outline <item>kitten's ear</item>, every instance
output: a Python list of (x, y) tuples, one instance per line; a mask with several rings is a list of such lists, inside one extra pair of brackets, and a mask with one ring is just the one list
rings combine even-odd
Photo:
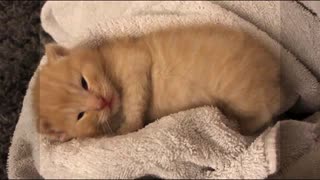
[(53, 43), (50, 43), (45, 45), (45, 52), (47, 56), (49, 62), (54, 62), (62, 58), (63, 57), (67, 56), (69, 54), (69, 50), (66, 48), (57, 44)]

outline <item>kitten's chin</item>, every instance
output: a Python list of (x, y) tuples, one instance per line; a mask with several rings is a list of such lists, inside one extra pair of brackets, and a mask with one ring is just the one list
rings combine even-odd
[(119, 111), (108, 119), (108, 121), (109, 125), (112, 130), (113, 133), (115, 133), (120, 127), (124, 120), (123, 114), (120, 109)]
[(110, 115), (112, 116), (116, 115), (119, 111), (121, 104), (120, 99), (118, 93), (113, 93), (113, 97), (111, 98), (112, 100), (111, 99), (110, 111)]
[(102, 118), (104, 119), (100, 119), (100, 121), (98, 125), (98, 130), (99, 128), (101, 133), (102, 131), (102, 134), (110, 136), (115, 135), (115, 133), (120, 126), (123, 121), (123, 118), (122, 113), (120, 107), (119, 108), (118, 106), (117, 111), (110, 112), (109, 108), (107, 111), (108, 115), (109, 116)]

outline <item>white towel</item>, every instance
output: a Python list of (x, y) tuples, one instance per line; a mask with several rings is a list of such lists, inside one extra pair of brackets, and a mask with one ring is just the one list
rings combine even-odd
[[(315, 152), (319, 142), (317, 129), (320, 117), (313, 123), (305, 122), (287, 121), (279, 123), (274, 127), (266, 130), (258, 137), (244, 137), (239, 134), (233, 123), (224, 118), (218, 109), (205, 107), (182, 112), (165, 117), (137, 132), (112, 138), (90, 139), (82, 141), (73, 140), (60, 145), (48, 143), (36, 133), (33, 121), (34, 115), (30, 105), (30, 89), (28, 89), (10, 149), (8, 163), (8, 170), (9, 178), (36, 178), (42, 176), (46, 178), (136, 178), (149, 173), (164, 178), (266, 178), (277, 171), (276, 177), (292, 177), (296, 168), (303, 168), (305, 173), (316, 177), (320, 174), (307, 173), (311, 168), (307, 168), (308, 158), (312, 157), (314, 164), (319, 164), (320, 160)], [(306, 61), (310, 62), (320, 57), (315, 52), (316, 47), (312, 47), (310, 41), (304, 40), (298, 44), (284, 45), (293, 51), (295, 46), (305, 46), (313, 48), (306, 59), (299, 61), (276, 41), (274, 34), (280, 34), (280, 29), (273, 23), (280, 19), (273, 19), (277, 13), (283, 14), (278, 10), (272, 10), (268, 7), (280, 7), (281, 2), (268, 2), (270, 6), (261, 6), (256, 2), (251, 2), (246, 11), (240, 8), (246, 8), (247, 2), (237, 2), (241, 4), (233, 7), (234, 12), (255, 12), (254, 8), (263, 14), (247, 14), (254, 20), (258, 19), (259, 25), (255, 26), (242, 18), (216, 4), (207, 1), (197, 2), (184, 1), (110, 2), (52, 2), (45, 3), (41, 15), (42, 26), (58, 43), (68, 47), (81, 43), (100, 43), (99, 39), (125, 35), (129, 34), (135, 36), (172, 25), (203, 23), (220, 23), (237, 28), (241, 28), (252, 33), (257, 38), (263, 40), (282, 60), (281, 68), (285, 79), (292, 87), (296, 94), (291, 97), (293, 101), (300, 97), (294, 110), (303, 112), (313, 111), (319, 108), (320, 88), (316, 77), (303, 65)], [(299, 11), (299, 7), (293, 2), (288, 2), (293, 11)], [(296, 32), (306, 32), (306, 27), (296, 26)], [(279, 135), (279, 127), (287, 129), (284, 133)], [(312, 22), (312, 18), (305, 16), (305, 22)], [(289, 156), (283, 156), (281, 152), (290, 152)], [(289, 138), (298, 134), (299, 140)], [(318, 27), (315, 22), (307, 27)], [(294, 131), (301, 127), (299, 134)], [(34, 76), (29, 86), (33, 85)], [(288, 142), (286, 147), (281, 142)], [(260, 27), (271, 27), (266, 30)], [(219, 5), (229, 5), (223, 2)], [(302, 53), (296, 56), (303, 57)], [(42, 63), (46, 60), (44, 56)]]

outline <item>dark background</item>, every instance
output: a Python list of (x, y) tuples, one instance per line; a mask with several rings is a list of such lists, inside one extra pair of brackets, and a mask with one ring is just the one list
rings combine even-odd
[[(42, 30), (40, 20), (40, 15), (41, 9), (45, 1), (0, 1), (0, 179), (7, 179), (7, 162), (8, 152), (17, 121), (22, 107), (22, 103), (28, 84), (44, 53), (43, 44), (53, 41), (51, 37)], [(161, 179), (157, 176), (147, 175), (137, 179)]]
[(6, 169), (7, 163), (8, 149), (10, 145), (12, 136), (21, 110), (22, 102), (24, 96), (29, 82), (36, 68), (43, 53), (42, 42), (44, 43), (44, 40), (40, 40), (44, 33), (40, 28), (40, 10), (45, 1), (0, 1), (0, 179), (7, 179), (7, 174)]

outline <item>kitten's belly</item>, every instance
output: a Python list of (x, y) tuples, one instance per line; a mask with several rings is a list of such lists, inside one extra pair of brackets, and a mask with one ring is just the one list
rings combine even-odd
[(275, 101), (279, 101), (279, 61), (276, 59), (256, 41), (252, 39), (247, 39), (242, 33), (230, 32), (226, 33), (217, 29), (215, 33), (198, 32), (194, 34), (187, 32), (180, 32), (151, 38), (148, 43), (153, 57), (153, 64), (151, 72), (152, 89), (151, 102), (148, 112), (148, 120), (153, 120), (180, 111), (204, 105), (216, 105), (220, 106), (226, 104), (232, 111), (241, 113), (248, 112), (255, 116), (257, 114), (266, 112), (272, 115), (276, 110)]
[(191, 78), (186, 77), (182, 77), (176, 74), (167, 75), (163, 74), (158, 74), (153, 79), (153, 85), (152, 94), (151, 105), (149, 109), (149, 120), (154, 120), (164, 116), (184, 110), (201, 106), (206, 105), (213, 105), (214, 101), (214, 92), (204, 85), (206, 84)]
[(151, 105), (149, 109), (149, 119), (153, 120), (176, 112), (205, 105), (214, 105), (219, 92), (220, 81), (225, 79), (224, 76), (229, 70), (224, 68), (229, 68), (235, 64), (230, 63), (226, 66), (226, 62), (230, 61), (230, 57), (241, 42), (228, 45), (232, 50), (226, 50), (226, 48), (213, 44), (217, 39), (206, 35), (198, 34), (198, 38), (189, 38), (193, 36), (189, 34), (178, 33), (174, 35), (162, 36), (159, 38), (156, 37), (150, 42), (153, 56), (152, 79), (152, 94)]

